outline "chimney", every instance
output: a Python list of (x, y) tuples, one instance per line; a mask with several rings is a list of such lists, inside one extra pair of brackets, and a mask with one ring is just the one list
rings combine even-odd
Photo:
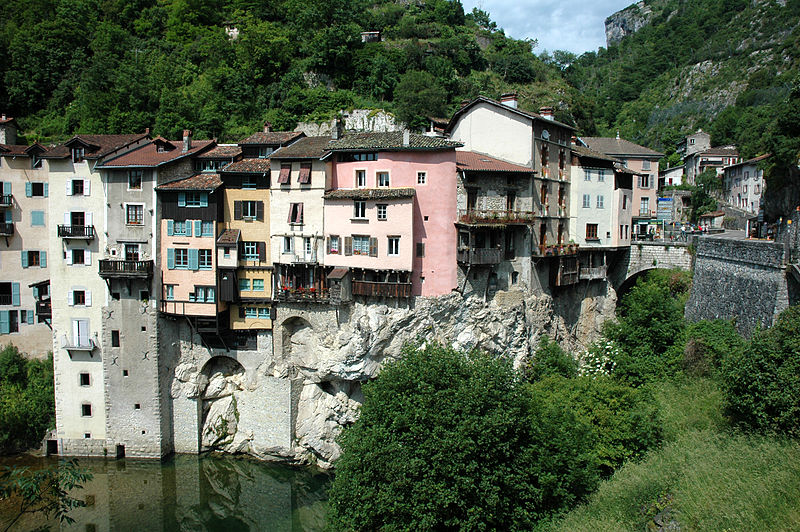
[(510, 93), (505, 93), (501, 95), (500, 102), (505, 105), (512, 108), (518, 108), (518, 96), (516, 92), (508, 92)]
[(577, 136), (576, 135), (572, 135), (571, 138), (571, 145), (573, 146), (577, 146), (578, 142)]
[(548, 106), (544, 106), (540, 108), (539, 113), (542, 117), (548, 120), (553, 120), (554, 118), (554, 111), (553, 107)]
[(7, 118), (7, 116), (4, 112), (2, 115), (2, 119), (4, 122)]
[(151, 134), (151, 130), (148, 126), (145, 130), (145, 135), (149, 136)]
[(183, 152), (188, 152), (191, 148), (191, 131), (187, 129), (186, 129), (184, 130), (183, 131)]
[(407, 148), (410, 144), (410, 132), (408, 129), (404, 129), (403, 132), (403, 146)]
[(271, 132), (272, 126), (272, 125), (269, 121), (265, 121), (264, 123), (263, 130), (264, 133), (268, 133)]
[(620, 140), (620, 135), (619, 130), (617, 130), (616, 135), (616, 140)]
[(343, 126), (341, 118), (338, 116), (331, 121), (331, 140), (338, 140), (342, 138)]

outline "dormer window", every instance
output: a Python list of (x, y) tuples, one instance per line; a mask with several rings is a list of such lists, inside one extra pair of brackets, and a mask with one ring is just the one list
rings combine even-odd
[(73, 163), (83, 162), (85, 154), (84, 147), (74, 147), (71, 149), (72, 161)]
[(42, 159), (33, 153), (31, 156), (31, 168), (34, 169), (38, 169), (42, 168)]
[(258, 158), (267, 158), (275, 151), (273, 147), (261, 146), (259, 147), (258, 148)]

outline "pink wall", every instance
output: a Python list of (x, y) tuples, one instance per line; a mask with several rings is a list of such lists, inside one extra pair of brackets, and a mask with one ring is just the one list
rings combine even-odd
[[(432, 151), (380, 152), (377, 161), (338, 162), (333, 165), (331, 179), (331, 188), (355, 188), (355, 171), (360, 168), (366, 171), (367, 187), (376, 187), (376, 172), (389, 171), (391, 187), (412, 187), (416, 189), (413, 208), (413, 295), (431, 296), (449, 294), (457, 286), (456, 257), (456, 175), (455, 150)], [(425, 245), (424, 257), (416, 257), (416, 245), (419, 241)], [(426, 184), (417, 184), (417, 172), (426, 172)], [(326, 226), (329, 219), (326, 215)]]
[(629, 157), (627, 159), (627, 167), (634, 171), (649, 174), (649, 188), (643, 189), (638, 187), (638, 178), (634, 176), (633, 189), (633, 216), (638, 216), (639, 214), (642, 197), (649, 197), (649, 210), (654, 216), (657, 209), (657, 203), (658, 167), (659, 165), (658, 160), (650, 160), (650, 170), (643, 170), (643, 165), (644, 159)]
[[(352, 199), (326, 200), (324, 210), (326, 245), (326, 254), (324, 260), (325, 266), (338, 266), (371, 269), (391, 269), (411, 271), (413, 259), (413, 213), (414, 209), (413, 198), (403, 198), (388, 200), (368, 200), (366, 206), (366, 220), (353, 220), (354, 204)], [(344, 237), (352, 235), (367, 235), (378, 238), (378, 256), (360, 255), (345, 256), (344, 251)], [(339, 254), (327, 254), (327, 237), (331, 235), (339, 235)], [(399, 254), (395, 256), (387, 256), (389, 235), (399, 237)], [(377, 203), (387, 204), (387, 213), (386, 220), (377, 220)]]
[[(195, 285), (210, 286), (216, 287), (216, 261), (215, 238), (209, 237), (167, 236), (167, 220), (162, 220), (160, 230), (161, 265), (163, 285), (174, 284), (174, 303), (166, 300), (165, 293), (163, 286), (159, 295), (161, 301), (165, 303), (165, 310), (170, 313), (204, 316), (212, 316), (216, 314), (219, 305), (219, 293), (215, 290), (216, 304), (210, 303), (183, 303), (188, 301), (190, 292), (194, 291)], [(211, 249), (212, 270), (204, 270), (168, 269), (168, 248), (180, 249)]]

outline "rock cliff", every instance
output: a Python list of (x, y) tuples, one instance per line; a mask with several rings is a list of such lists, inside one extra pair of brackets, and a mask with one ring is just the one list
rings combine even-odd
[(609, 16), (605, 21), (605, 27), (607, 46), (610, 46), (622, 40), (626, 36), (634, 33), (651, 22), (653, 14), (651, 7), (642, 0), (632, 5)]

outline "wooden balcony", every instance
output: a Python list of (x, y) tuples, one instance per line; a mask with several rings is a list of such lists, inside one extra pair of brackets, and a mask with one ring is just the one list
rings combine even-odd
[(52, 311), (51, 302), (48, 298), (47, 300), (37, 301), (35, 309), (36, 315), (41, 318), (52, 318)]
[(114, 260), (103, 259), (99, 261), (99, 276), (105, 278), (135, 278), (146, 279), (152, 277), (153, 273), (153, 260), (142, 261)]
[(569, 256), (576, 255), (578, 251), (578, 244), (566, 244), (564, 245), (541, 245), (533, 248), (533, 256), (543, 257), (550, 256)]
[(502, 259), (502, 250), (494, 248), (476, 248), (472, 249), (458, 250), (457, 261), (460, 263), (470, 265), (495, 265), (500, 263)]
[(412, 296), (412, 283), (406, 283), (379, 282), (365, 281), (354, 281), (352, 283), (352, 291), (353, 295), (388, 297), (401, 297), (406, 298)]
[(66, 239), (76, 239), (91, 240), (96, 237), (94, 225), (57, 225), (58, 237)]
[(9, 207), (13, 205), (13, 195), (9, 194), (3, 194), (1, 195), (0, 196), (0, 207)]
[(13, 236), (14, 232), (14, 222), (4, 222), (0, 224), (0, 236)]
[(534, 222), (536, 215), (531, 211), (472, 209), (464, 210), (462, 209), (458, 211), (458, 219), (460, 223), (469, 224), (491, 224), (514, 225), (526, 225)]
[(285, 289), (279, 289), (276, 298), (279, 302), (298, 302), (321, 303), (326, 304), (330, 302), (330, 296), (328, 288), (319, 290), (314, 288), (287, 288)]
[(607, 274), (607, 265), (596, 267), (580, 267), (579, 276), (579, 280), (601, 280), (606, 278)]

